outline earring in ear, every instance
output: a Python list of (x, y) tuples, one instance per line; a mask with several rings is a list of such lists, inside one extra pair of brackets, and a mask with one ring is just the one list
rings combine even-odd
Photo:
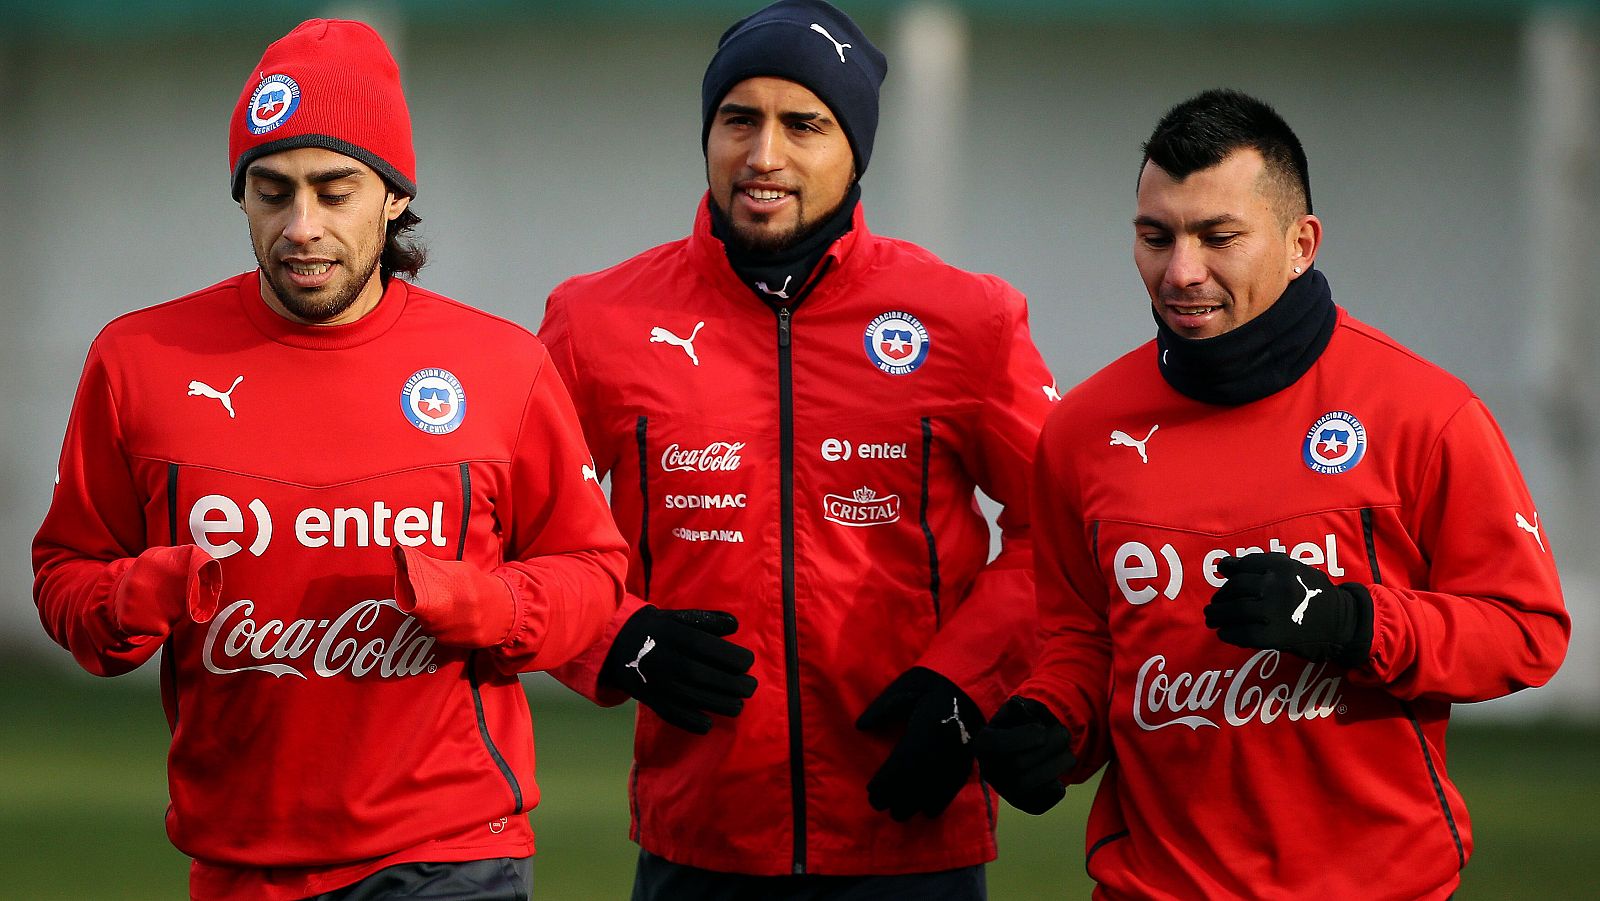
[(1302, 273), (1302, 267), (1294, 267), (1293, 270), (1294, 274), (1298, 275)]

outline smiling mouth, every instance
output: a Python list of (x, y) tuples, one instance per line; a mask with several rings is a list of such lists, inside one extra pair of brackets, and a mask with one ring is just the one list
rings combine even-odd
[(742, 196), (749, 203), (758, 208), (767, 205), (774, 205), (793, 198), (797, 197), (797, 192), (790, 188), (784, 186), (752, 185), (746, 184), (735, 188), (736, 196)]
[(333, 264), (329, 262), (324, 262), (312, 264), (297, 264), (286, 262), (283, 264), (294, 274), (305, 277), (313, 277), (321, 275), (327, 272)]
[(1207, 314), (1221, 309), (1221, 305), (1197, 305), (1193, 306), (1171, 306), (1168, 308), (1181, 315), (1190, 316)]

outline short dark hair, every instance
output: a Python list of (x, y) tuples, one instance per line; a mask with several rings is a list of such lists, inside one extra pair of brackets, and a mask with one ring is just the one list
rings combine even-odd
[(380, 257), (380, 269), (384, 277), (396, 275), (409, 279), (414, 279), (427, 260), (426, 248), (410, 233), (423, 220), (408, 206), (397, 217), (386, 224), (386, 238)]
[(1236, 151), (1247, 148), (1257, 150), (1265, 161), (1267, 174), (1276, 184), (1283, 203), (1279, 213), (1284, 219), (1313, 212), (1307, 159), (1299, 139), (1281, 116), (1267, 103), (1231, 89), (1214, 89), (1203, 92), (1173, 107), (1164, 115), (1143, 147), (1142, 173), (1145, 163), (1152, 162), (1180, 182), (1191, 173), (1215, 166)]

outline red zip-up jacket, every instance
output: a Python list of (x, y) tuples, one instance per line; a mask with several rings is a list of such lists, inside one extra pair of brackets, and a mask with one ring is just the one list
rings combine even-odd
[[(599, 470), (611, 474), (613, 512), (632, 550), (627, 596), (606, 639), (558, 675), (586, 696), (611, 704), (626, 697), (597, 687), (597, 672), (617, 627), (641, 605), (731, 610), (741, 625), (733, 640), (753, 649), (758, 688), (737, 719), (719, 719), (707, 736), (692, 735), (639, 708), (631, 783), (633, 837), (647, 850), (673, 861), (712, 870), (753, 874), (887, 874), (948, 869), (992, 860), (994, 800), (975, 774), (942, 817), (899, 823), (868, 805), (866, 785), (899, 736), (859, 732), (854, 720), (897, 675), (916, 664), (950, 677), (988, 714), (1020, 679), (1037, 646), (1027, 515), (1031, 452), (1055, 387), (1028, 335), (1024, 297), (998, 278), (956, 270), (913, 244), (872, 235), (858, 206), (852, 229), (830, 248), (810, 284), (781, 312), (759, 300), (731, 269), (702, 200), (693, 234), (604, 271), (568, 280), (551, 295), (540, 334), (567, 380)], [(988, 527), (974, 500), (977, 487), (1002, 503), (1002, 551), (991, 563)]]
[[(184, 298), (119, 318), (102, 330), (90, 350), (69, 422), (52, 505), (34, 543), (35, 596), (46, 631), (92, 673), (111, 676), (133, 669), (162, 650), (162, 697), (172, 733), (167, 830), (176, 847), (194, 858), (190, 887), (196, 899), (296, 899), (342, 886), (392, 863), (528, 856), (534, 841), (524, 813), (538, 801), (529, 710), (515, 673), (563, 663), (594, 642), (618, 605), (626, 557), (597, 481), (585, 477), (589, 457), (563, 385), (539, 342), (523, 329), (395, 278), (374, 311), (348, 326), (298, 326), (274, 314), (260, 298), (257, 273), (250, 272)], [(506, 619), (480, 651), (449, 645), (441, 637), (475, 627), (494, 603)], [(195, 618), (157, 616), (164, 599), (186, 598)], [(406, 577), (397, 585), (395, 552), (407, 555)]]
[[(1447, 771), (1446, 728), (1452, 704), (1491, 699), (1549, 680), (1564, 655), (1570, 628), (1548, 540), (1509, 449), (1486, 408), (1463, 383), (1340, 310), (1331, 342), (1307, 373), (1284, 390), (1236, 407), (1211, 406), (1180, 395), (1159, 375), (1154, 342), (1132, 351), (1069, 393), (1051, 415), (1041, 439), (1035, 500), (1038, 592), (1047, 641), (1037, 669), (1017, 693), (1044, 701), (1070, 730), (1080, 765), (1068, 779), (1079, 782), (1110, 757), (1087, 825), (1088, 870), (1102, 899), (1446, 899), (1473, 849), (1467, 810)], [(1372, 593), (1374, 635), (1368, 662), (1354, 669), (1225, 644), (1204, 623), (1203, 608), (1223, 581), (1214, 568), (1222, 556), (1277, 550)]]

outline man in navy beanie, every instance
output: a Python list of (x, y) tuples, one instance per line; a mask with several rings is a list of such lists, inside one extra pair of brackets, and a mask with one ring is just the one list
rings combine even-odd
[[(634, 899), (985, 898), (984, 864), (994, 858), (994, 798), (977, 777), (969, 742), (1029, 664), (1037, 645), (1028, 532), (1029, 462), (1055, 386), (1028, 334), (1025, 298), (1000, 279), (956, 270), (918, 246), (868, 232), (859, 185), (871, 157), (886, 59), (849, 16), (819, 0), (781, 0), (724, 32), (701, 85), (707, 188), (691, 234), (601, 272), (569, 279), (550, 296), (541, 333), (572, 393), (600, 477), (610, 473), (612, 510), (631, 550), (626, 599), (601, 642), (556, 674), (598, 704), (640, 700), (631, 786), (632, 837), (641, 845)], [(989, 562), (989, 528), (974, 500), (978, 488), (1002, 503), (1002, 553)]]

